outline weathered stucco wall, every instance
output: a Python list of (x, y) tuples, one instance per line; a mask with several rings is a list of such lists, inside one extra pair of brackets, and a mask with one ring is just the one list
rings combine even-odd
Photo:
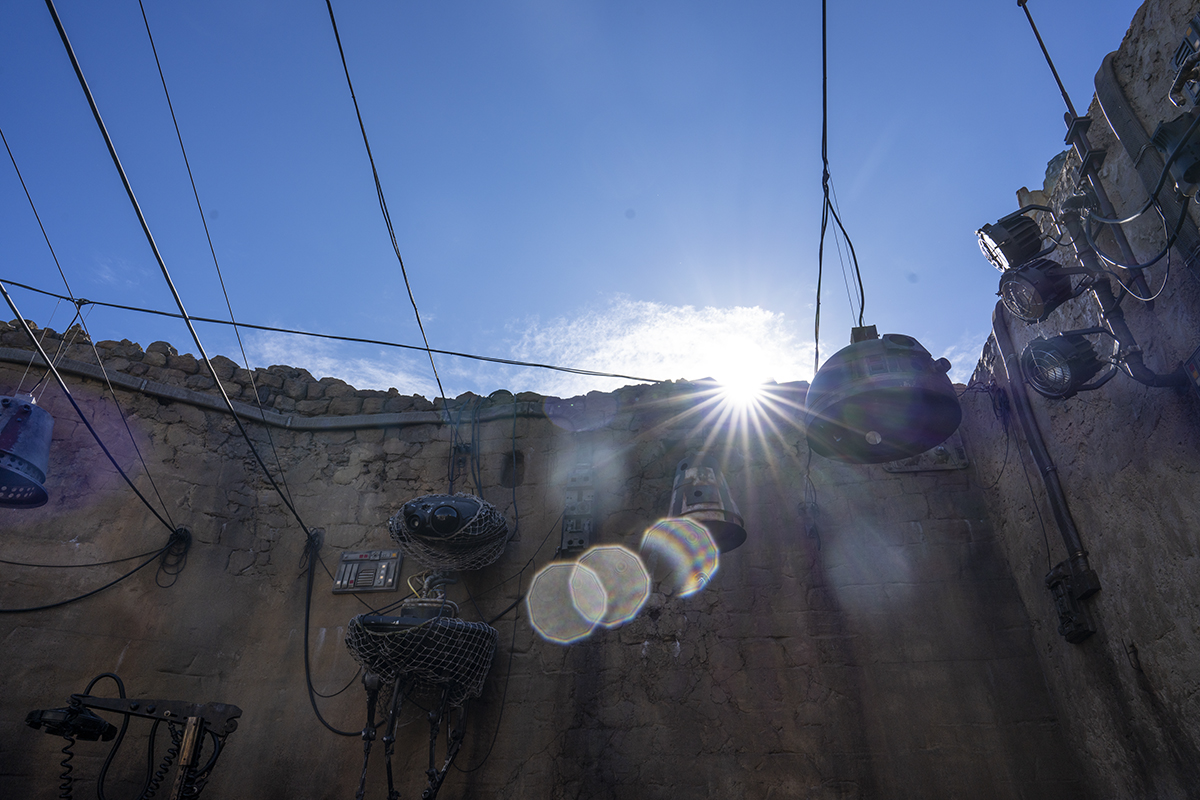
[[(1049, 565), (1067, 557), (1045, 497), (1044, 488), (1015, 419), (1000, 423), (988, 394), (970, 392), (963, 398), (969, 416), (964, 431), (985, 487), (988, 507), (1033, 625), (1034, 637), (1056, 708), (1082, 764), (1091, 797), (1200, 797), (1200, 564), (1197, 560), (1197, 533), (1200, 529), (1200, 403), (1190, 390), (1147, 388), (1120, 374), (1101, 389), (1056, 402), (1031, 392), (1032, 405), (1102, 590), (1086, 602), (1098, 632), (1080, 644), (1069, 644), (1057, 634), (1057, 616), (1043, 580)], [(1178, 0), (1152, 0), (1141, 6), (1114, 60), (1116, 76), (1146, 133), (1183, 112), (1167, 100), (1174, 73), (1169, 64), (1186, 26), (1200, 4)], [(1178, 249), (1146, 275), (1152, 292), (1163, 288), (1151, 308), (1127, 296), (1122, 305), (1149, 367), (1169, 373), (1200, 344), (1200, 273), (1195, 255)], [(1091, 145), (1108, 151), (1100, 174), (1119, 217), (1135, 212), (1148, 199), (1130, 155), (1113, 134), (1098, 103), (1091, 102)], [(1031, 338), (1099, 324), (1094, 305), (1086, 296), (1064, 305), (1039, 325), (1008, 321), (1018, 353)], [(1074, 152), (1038, 191), (1021, 190), (1012, 209), (997, 209), (997, 217), (1028, 202), (1061, 202), (1075, 184), (1079, 161)], [(1140, 261), (1150, 258), (1164, 246), (1163, 224), (1153, 211), (1124, 228)], [(973, 383), (981, 389), (996, 378), (996, 344), (991, 341)], [(1051, 258), (1076, 264), (1063, 246)], [(1109, 253), (1120, 253), (1108, 235), (1100, 240)]]
[[(512, 520), (520, 509), (520, 535), (497, 564), (467, 575), (449, 592), (470, 619), (491, 618), (513, 602), (555, 550), (567, 470), (587, 454), (596, 468), (598, 541), (636, 546), (645, 527), (666, 514), (676, 461), (705, 441), (713, 441), (751, 538), (726, 556), (708, 589), (684, 599), (656, 590), (636, 621), (568, 647), (546, 643), (511, 612), (497, 622), (500, 645), (482, 698), (473, 706), (459, 766), (447, 779), (441, 797), (566, 798), (770, 797), (775, 798), (1084, 797), (1082, 776), (1047, 693), (1030, 624), (972, 469), (901, 473), (811, 459), (818, 510), (815, 531), (805, 527), (801, 513), (807, 452), (798, 421), (804, 385), (780, 387), (780, 403), (756, 434), (739, 434), (716, 425), (697, 406), (694, 386), (664, 384), (590, 396), (583, 403), (592, 430), (569, 432), (541, 413), (540, 397), (522, 395), (515, 432), (509, 395), (487, 401), (479, 430), (483, 494)], [(0, 795), (27, 798), (55, 797), (59, 740), (23, 726), (27, 711), (61, 706), (99, 672), (116, 671), (134, 696), (235, 703), (245, 710), (206, 791), (215, 798), (352, 797), (361, 765), (361, 742), (324, 731), (310, 709), (303, 676), (304, 537), (266, 481), (225, 413), (196, 406), (215, 399), (193, 360), (162, 345), (105, 344), (104, 364), (136, 380), (116, 393), (171, 517), (195, 537), (186, 567), (171, 588), (156, 587), (153, 566), (107, 592), (60, 609), (0, 617)], [(257, 373), (265, 402), (282, 410), (294, 429), (251, 424), (252, 436), (281, 473), (302, 517), (326, 530), (325, 562), (332, 565), (342, 550), (391, 547), (385, 520), (408, 498), (445, 489), (451, 431), (427, 401), (349, 387), (282, 366)], [(39, 400), (56, 418), (47, 506), (36, 510), (0, 510), (2, 558), (41, 563), (88, 563), (154, 550), (167, 534), (116, 476), (55, 386)], [(329, 578), (319, 571), (310, 627), (313, 677), (318, 692), (331, 695), (354, 678), (356, 666), (342, 642), (346, 622), (365, 607), (355, 597), (331, 595)], [(125, 565), (66, 571), (3, 565), (0, 607), (42, 604), (89, 590), (121, 574)], [(72, 372), (71, 389), (139, 487), (149, 485), (102, 383)], [(416, 797), (424, 786), (428, 729), (415, 708), (400, 731), (395, 766), (403, 797)], [(365, 722), (364, 695), (357, 683), (335, 698), (318, 700), (327, 720), (352, 731)], [(110, 797), (131, 790), (143, 760), (143, 738), (130, 737), (110, 781)], [(107, 746), (77, 743), (76, 775), (94, 777)], [(242, 399), (250, 397), (248, 375), (224, 360), (217, 367)], [(375, 744), (367, 796), (383, 797), (382, 744)], [(21, 382), (25, 364), (0, 360), (0, 386), (11, 393)], [(515, 490), (501, 485), (514, 441), (525, 465)], [(0, 347), (23, 348), (22, 335), (9, 326)], [(67, 359), (96, 362), (78, 339)], [(351, 429), (294, 430), (299, 423)], [(400, 599), (374, 594), (372, 604)]]

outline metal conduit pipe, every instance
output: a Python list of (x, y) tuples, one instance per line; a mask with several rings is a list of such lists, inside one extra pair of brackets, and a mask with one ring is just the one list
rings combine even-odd
[(1002, 302), (998, 302), (993, 313), (993, 334), (1000, 353), (1004, 379), (1020, 426), (1032, 457), (1042, 478), (1051, 509), (1067, 551), (1075, 596), (1079, 599), (1086, 598), (1100, 589), (1098, 577), (1091, 568), (1079, 534), (1072, 517), (1053, 461), (1046, 447), (1030, 403), (1018, 355), (1015, 351), (1007, 323), (1007, 311)]

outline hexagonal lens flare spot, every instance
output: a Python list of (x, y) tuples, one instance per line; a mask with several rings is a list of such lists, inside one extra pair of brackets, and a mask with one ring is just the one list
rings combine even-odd
[(606, 610), (599, 624), (609, 628), (616, 627), (633, 619), (641, 610), (650, 595), (650, 575), (636, 554), (621, 546), (595, 546), (579, 559), (579, 565), (590, 570), (598, 577), (606, 596)]
[(660, 521), (645, 531), (641, 546), (642, 555), (656, 562), (666, 574), (663, 582), (682, 597), (690, 595), (703, 589), (713, 577), (719, 568), (719, 550), (707, 528), (691, 519), (671, 518)]
[(536, 574), (526, 597), (526, 604), (532, 628), (546, 640), (560, 644), (569, 644), (583, 639), (590, 635), (604, 617), (607, 609), (607, 594), (601, 580), (591, 568), (573, 563), (550, 563)]

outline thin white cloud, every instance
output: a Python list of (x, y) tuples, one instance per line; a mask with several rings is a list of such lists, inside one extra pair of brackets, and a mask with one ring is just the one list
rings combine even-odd
[(247, 355), (254, 366), (286, 365), (305, 369), (316, 378), (336, 377), (359, 389), (383, 389), (396, 388), (403, 394), (417, 394), (430, 398), (436, 397), (438, 392), (427, 363), (421, 363), (422, 353), (412, 357), (392, 351), (377, 351), (370, 355), (348, 355), (346, 347), (329, 341), (278, 333), (259, 333), (246, 336)]
[(971, 377), (981, 357), (983, 349), (990, 332), (986, 330), (982, 332), (968, 333), (964, 332), (956, 342), (948, 347), (940, 355), (950, 360), (952, 367), (948, 374), (953, 382), (965, 384)]
[[(514, 359), (571, 366), (606, 372), (664, 380), (705, 378), (774, 380), (781, 382), (811, 378), (812, 368), (812, 345), (800, 343), (791, 321), (782, 314), (755, 307), (718, 308), (669, 305), (618, 297), (601, 309), (589, 310), (574, 318), (529, 319), (513, 349)], [(520, 379), (522, 387), (550, 395), (569, 396), (597, 389), (606, 391), (631, 382), (623, 379), (600, 379), (541, 370), (524, 369), (511, 376)]]
[[(510, 323), (511, 339), (483, 355), (660, 380), (714, 378), (788, 381), (812, 378), (812, 345), (801, 342), (788, 317), (757, 307), (718, 308), (668, 305), (616, 297), (605, 306), (586, 310), (573, 318), (532, 319)], [(256, 366), (283, 364), (304, 368), (316, 377), (335, 376), (358, 388), (398, 389), (402, 394), (439, 395), (424, 355), (377, 349), (367, 354), (346, 345), (280, 334), (258, 333), (247, 338), (248, 356)], [(596, 390), (609, 391), (634, 382), (628, 379), (599, 378), (530, 367), (517, 367), (441, 356), (436, 359), (444, 388), (450, 397), (469, 391), (485, 395), (499, 388), (568, 397)]]

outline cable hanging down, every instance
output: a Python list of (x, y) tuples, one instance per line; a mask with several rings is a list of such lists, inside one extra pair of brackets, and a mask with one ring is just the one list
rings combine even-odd
[(825, 241), (829, 220), (833, 220), (845, 241), (853, 267), (858, 290), (858, 326), (864, 326), (865, 291), (855, 251), (851, 240), (831, 199), (831, 175), (829, 170), (828, 145), (827, 0), (822, 0), (821, 39), (822, 43), (822, 142), (821, 146), (823, 202), (818, 255), (818, 274), (814, 326), (814, 373), (820, 366), (819, 350), (820, 311), (823, 276), (823, 261)]

